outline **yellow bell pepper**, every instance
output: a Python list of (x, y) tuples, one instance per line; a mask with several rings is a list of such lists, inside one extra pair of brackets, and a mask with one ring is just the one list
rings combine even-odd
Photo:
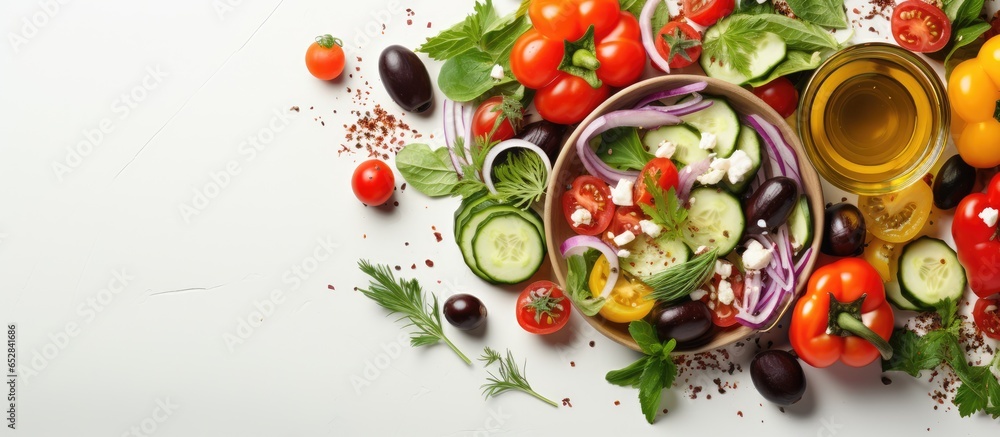
[(956, 145), (959, 153), (965, 162), (974, 167), (987, 168), (1000, 165), (1000, 36), (995, 36), (986, 42), (976, 58), (967, 60), (958, 65), (951, 74), (948, 85), (948, 92), (953, 111), (964, 125), (956, 139)]

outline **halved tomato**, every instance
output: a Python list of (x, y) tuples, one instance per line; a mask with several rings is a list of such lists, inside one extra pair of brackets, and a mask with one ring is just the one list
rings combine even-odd
[(911, 51), (923, 53), (930, 53), (938, 51), (945, 47), (951, 37), (952, 25), (947, 16), (940, 8), (919, 0), (909, 0), (896, 4), (891, 21), (891, 30), (896, 42), (901, 46)]
[(646, 218), (640, 207), (636, 206), (630, 206), (628, 207), (621, 207), (617, 208), (615, 215), (610, 228), (610, 232), (619, 235), (626, 231), (630, 231), (637, 236), (641, 231), (639, 224), (640, 221)]
[(976, 326), (987, 336), (994, 339), (1000, 339), (1000, 313), (998, 313), (998, 306), (1000, 306), (1000, 300), (994, 299), (981, 299), (977, 300), (972, 313)]
[[(623, 275), (619, 275), (614, 287), (607, 299), (599, 314), (607, 320), (616, 323), (627, 323), (644, 318), (653, 308), (655, 300), (646, 298), (653, 290), (637, 279), (628, 279)], [(603, 254), (596, 262), (590, 274), (589, 287), (593, 296), (599, 296), (607, 282), (610, 271), (610, 264)]]
[[(562, 197), (564, 217), (570, 225), (577, 233), (585, 235), (596, 235), (602, 233), (609, 225), (615, 213), (615, 205), (611, 202), (610, 187), (603, 181), (595, 176), (583, 175), (575, 179), (570, 190), (565, 192)], [(584, 209), (590, 213), (589, 223), (574, 224), (573, 215), (578, 209)]]
[(664, 158), (654, 158), (647, 163), (640, 173), (634, 185), (633, 198), (636, 204), (643, 203), (648, 204), (652, 204), (652, 194), (647, 191), (646, 184), (647, 176), (652, 176), (658, 186), (664, 190), (677, 187), (679, 179), (677, 168), (670, 159)]
[(898, 192), (875, 196), (859, 196), (858, 206), (864, 216), (867, 229), (874, 236), (887, 242), (896, 243), (905, 243), (917, 236), (927, 223), (932, 208), (933, 194), (932, 190), (927, 183), (919, 181)]
[(704, 26), (710, 26), (722, 18), (732, 13), (735, 8), (735, 0), (684, 0), (682, 10), (685, 17), (698, 24)]
[[(708, 285), (704, 286), (706, 293), (699, 300), (706, 304), (712, 312), (713, 316), (712, 318), (715, 325), (723, 328), (733, 326), (739, 321), (735, 318), (740, 311), (737, 302), (742, 301), (743, 295), (745, 278), (733, 266), (733, 272), (728, 278), (724, 279), (719, 275), (715, 274)], [(720, 293), (723, 281), (727, 282), (733, 293), (733, 300), (728, 303), (719, 302)]]

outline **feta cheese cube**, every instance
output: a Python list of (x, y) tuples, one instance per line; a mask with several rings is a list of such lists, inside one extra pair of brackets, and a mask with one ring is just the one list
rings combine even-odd
[(715, 274), (719, 275), (723, 279), (729, 278), (732, 274), (732, 269), (733, 265), (727, 261), (721, 260), (717, 260), (715, 267)]
[(634, 182), (626, 179), (620, 179), (616, 187), (611, 187), (611, 193), (612, 201), (615, 205), (622, 206), (633, 206), (632, 194)]
[(672, 158), (672, 157), (676, 151), (676, 145), (670, 141), (664, 140), (659, 144), (658, 148), (655, 153), (655, 156), (659, 158)]
[(735, 295), (730, 282), (726, 280), (721, 280), (718, 289), (718, 294), (717, 298), (719, 303), (724, 305), (728, 305), (732, 304), (735, 299)]
[(619, 258), (626, 258), (630, 256), (631, 256), (631, 252), (625, 249), (620, 249), (617, 254)]
[(491, 71), (490, 77), (495, 80), (500, 81), (504, 79), (505, 75), (503, 67), (499, 64), (495, 64)]
[(990, 207), (988, 207), (980, 212), (979, 216), (988, 227), (992, 227), (996, 225), (998, 220), (998, 210)]
[(649, 220), (642, 220), (639, 222), (639, 226), (642, 232), (652, 238), (656, 238), (660, 235), (662, 231), (662, 227), (654, 222)]
[(700, 300), (707, 295), (708, 295), (708, 292), (702, 289), (698, 289), (694, 291), (689, 295), (692, 300)]
[(630, 243), (635, 240), (635, 235), (631, 231), (627, 230), (613, 238), (614, 243), (619, 246), (623, 246)]
[(571, 214), (571, 218), (574, 227), (584, 226), (588, 226), (592, 224), (592, 215), (587, 209), (583, 208), (578, 208)]
[(729, 164), (727, 175), (729, 182), (734, 184), (743, 181), (753, 168), (753, 162), (744, 150), (737, 150), (728, 158)]
[(715, 134), (708, 132), (703, 132), (700, 139), (699, 148), (703, 150), (707, 150), (714, 149), (717, 143), (717, 137)]
[(704, 174), (697, 177), (697, 181), (705, 185), (713, 185), (719, 183), (723, 178), (727, 174), (725, 170), (711, 169)]
[(773, 255), (771, 248), (766, 248), (759, 242), (755, 240), (751, 240), (742, 256), (743, 264), (746, 270), (760, 270), (766, 267), (771, 262)]

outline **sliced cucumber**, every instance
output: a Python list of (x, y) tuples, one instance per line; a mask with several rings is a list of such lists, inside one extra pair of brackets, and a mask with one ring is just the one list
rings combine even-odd
[(733, 195), (721, 189), (709, 187), (701, 187), (693, 190), (690, 196), (690, 207), (687, 218), (682, 225), (682, 231), (685, 243), (694, 251), (699, 247), (717, 248), (719, 257), (725, 256), (734, 249), (740, 240), (745, 227), (745, 217), (739, 200)]
[[(700, 58), (701, 65), (708, 76), (736, 84), (741, 85), (753, 79), (759, 78), (764, 76), (785, 59), (787, 47), (785, 41), (776, 34), (769, 32), (764, 32), (754, 41), (755, 47), (750, 56), (748, 68), (749, 75), (736, 69), (730, 64), (723, 64), (719, 59), (719, 54), (713, 53), (706, 50)], [(719, 45), (715, 41), (722, 37), (729, 26), (729, 20), (724, 19), (708, 29), (705, 34), (703, 47), (709, 48)]]
[(539, 229), (536, 225), (516, 212), (493, 212), (476, 227), (471, 245), (476, 264), (490, 282), (508, 284), (515, 284), (529, 279), (539, 269), (545, 258), (545, 245)]
[(630, 252), (629, 256), (621, 259), (620, 265), (623, 270), (638, 278), (643, 280), (676, 264), (687, 262), (690, 256), (690, 252), (687, 246), (681, 241), (664, 239), (654, 239), (644, 234), (640, 234), (626, 249)]
[(463, 222), (467, 221), (469, 215), (472, 211), (472, 208), (490, 199), (485, 192), (480, 192), (463, 200), (455, 213), (454, 233), (457, 241), (461, 231)]
[(723, 98), (705, 98), (713, 103), (710, 107), (681, 117), (683, 122), (698, 130), (701, 134), (708, 133), (716, 134), (716, 144), (713, 150), (708, 152), (714, 152), (720, 158), (729, 157), (735, 149), (741, 126), (737, 114)]
[(647, 132), (643, 139), (643, 144), (651, 153), (655, 153), (663, 141), (671, 141), (676, 147), (675, 154), (670, 158), (683, 166), (709, 157), (710, 151), (699, 148), (700, 140), (700, 133), (687, 126), (681, 125), (675, 126), (666, 126)]
[(891, 281), (886, 283), (885, 284), (885, 290), (887, 299), (896, 307), (903, 310), (918, 311), (920, 308), (908, 300), (902, 295), (898, 281)]
[(966, 273), (955, 252), (942, 240), (924, 236), (906, 245), (899, 258), (898, 277), (902, 296), (921, 309), (932, 309), (934, 305), (945, 299), (959, 300), (966, 289)]
[(511, 213), (519, 215), (525, 220), (534, 225), (538, 233), (544, 234), (543, 220), (532, 210), (524, 210), (508, 204), (498, 204), (495, 200), (491, 199), (469, 208), (469, 213), (463, 221), (456, 225), (458, 228), (456, 238), (465, 263), (476, 275), (485, 280), (493, 282), (492, 277), (484, 272), (477, 264), (473, 241), (476, 237), (478, 227), (494, 213)]
[(753, 164), (751, 170), (744, 176), (742, 180), (734, 184), (730, 182), (728, 178), (724, 178), (724, 186), (731, 192), (738, 194), (742, 194), (754, 180), (757, 173), (761, 167), (762, 157), (761, 143), (756, 131), (745, 125), (741, 125), (737, 142), (736, 150), (741, 150), (747, 154)]
[(807, 195), (801, 195), (797, 204), (792, 211), (788, 218), (789, 232), (793, 250), (796, 255), (812, 244), (814, 227), (808, 199)]

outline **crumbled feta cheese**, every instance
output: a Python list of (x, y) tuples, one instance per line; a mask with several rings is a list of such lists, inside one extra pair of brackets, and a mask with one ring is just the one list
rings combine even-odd
[(652, 238), (656, 238), (660, 235), (662, 231), (662, 227), (654, 222), (649, 220), (642, 220), (639, 222), (639, 226), (642, 232)]
[(614, 239), (614, 236), (613, 232), (609, 231), (608, 231), (606, 235), (608, 239)]
[(988, 207), (981, 211), (978, 215), (988, 227), (992, 227), (996, 225), (998, 220), (998, 210), (990, 207)]
[(658, 148), (655, 153), (655, 156), (659, 158), (672, 158), (672, 157), (676, 151), (676, 145), (670, 141), (664, 140), (659, 144)]
[(611, 193), (612, 201), (615, 205), (622, 206), (633, 206), (632, 194), (634, 182), (626, 179), (620, 179), (616, 187), (611, 187)]
[(733, 265), (727, 261), (721, 260), (717, 260), (715, 266), (715, 274), (719, 275), (723, 279), (729, 278), (732, 274), (732, 269)]
[(756, 224), (758, 227), (763, 228), (767, 228), (767, 224), (765, 220), (763, 219), (759, 219)]
[(617, 254), (619, 258), (626, 258), (630, 256), (631, 256), (631, 252), (625, 249), (620, 249)]
[(504, 70), (502, 66), (496, 63), (493, 68), (490, 75), (492, 79), (499, 81), (504, 79), (505, 75)]
[(592, 215), (587, 209), (583, 208), (578, 208), (571, 214), (571, 218), (574, 227), (587, 226), (592, 225)]
[(706, 246), (702, 245), (698, 247), (697, 247), (695, 251), (695, 256), (701, 255), (708, 252), (709, 248)]
[(753, 168), (753, 163), (748, 154), (742, 150), (737, 150), (728, 158), (729, 164), (729, 168), (727, 174), (729, 182), (735, 184), (744, 180), (746, 176), (750, 173)]
[(635, 240), (635, 235), (630, 231), (627, 230), (622, 233), (618, 235), (613, 238), (614, 243), (619, 246), (623, 246), (630, 243)]
[(699, 148), (703, 150), (707, 150), (714, 149), (717, 143), (717, 138), (715, 134), (708, 132), (703, 132), (700, 139)]
[(707, 185), (711, 185), (719, 183), (727, 174), (730, 168), (730, 161), (725, 158), (716, 158), (713, 159), (707, 172), (697, 178), (700, 183)]
[(708, 295), (708, 292), (702, 289), (698, 289), (692, 292), (689, 295), (692, 300), (700, 300), (704, 297)]
[(770, 248), (766, 248), (759, 242), (755, 240), (751, 240), (742, 256), (743, 263), (746, 270), (760, 270), (766, 267), (772, 261), (772, 251)]
[(735, 295), (730, 282), (726, 280), (721, 280), (718, 289), (718, 294), (717, 298), (719, 303), (724, 305), (728, 305), (732, 304), (735, 299)]

